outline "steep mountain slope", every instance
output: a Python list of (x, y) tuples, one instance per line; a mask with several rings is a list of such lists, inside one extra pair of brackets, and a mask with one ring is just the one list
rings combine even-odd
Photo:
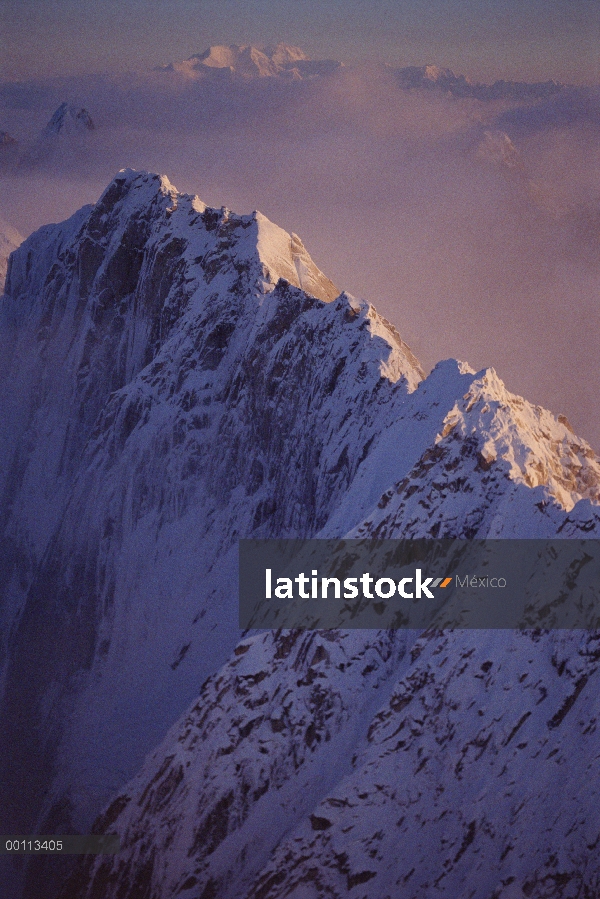
[(596, 896), (599, 888), (600, 824), (597, 787), (599, 737), (597, 731), (600, 646), (597, 634), (559, 636), (560, 633), (452, 632), (421, 638), (412, 649), (413, 663), (375, 719), (353, 761), (353, 769), (279, 846), (247, 895), (251, 897), (319, 896), (422, 897), (428, 896), (535, 897)]
[[(600, 650), (597, 633), (476, 631), (434, 632), (416, 639), (412, 632), (334, 632), (264, 634), (242, 641), (225, 667), (206, 684), (197, 702), (147, 761), (143, 770), (97, 821), (96, 830), (120, 833), (124, 851), (117, 857), (83, 862), (61, 896), (128, 895), (220, 897), (330, 897), (458, 896), (595, 896), (600, 852), (600, 818), (595, 787), (600, 746), (597, 731)], [(463, 534), (463, 520), (470, 522), (471, 536), (541, 535), (600, 536), (600, 507), (582, 499), (568, 512), (551, 497), (565, 489), (539, 471), (549, 435), (540, 433), (540, 422), (562, 438), (562, 459), (587, 488), (598, 489), (598, 468), (560, 423), (551, 424), (545, 412), (509, 395), (490, 374), (475, 379), (462, 404), (473, 413), (470, 429), (453, 408), (438, 439), (401, 484), (383, 496), (378, 509), (354, 533), (379, 535), (373, 524), (385, 519), (387, 536), (436, 536), (443, 520), (445, 536)], [(424, 515), (418, 525), (412, 506), (401, 500), (410, 487)], [(527, 465), (537, 472), (537, 485), (523, 482)], [(508, 446), (505, 436), (516, 423), (521, 430)], [(481, 404), (492, 419), (481, 433)], [(492, 413), (492, 390), (503, 399)]]
[(84, 861), (61, 895), (65, 897), (117, 896), (276, 897), (410, 896), (543, 897), (596, 896), (600, 838), (597, 788), (599, 651), (597, 634), (458, 631), (424, 635), (404, 652), (409, 632), (333, 632), (264, 635), (241, 642), (232, 661), (206, 685), (198, 701), (147, 762), (143, 770), (97, 822), (97, 830), (121, 833), (121, 855)]
[[(462, 631), (416, 635), (410, 632), (332, 632), (264, 634), (241, 641), (227, 666), (207, 682), (195, 704), (96, 823), (97, 830), (120, 833), (124, 851), (117, 857), (83, 862), (62, 895), (79, 897), (127, 895), (221, 897), (413, 897), (465, 895), (483, 897), (596, 895), (600, 825), (596, 793), (586, 785), (597, 778), (599, 654), (597, 633)], [(600, 481), (598, 463), (562, 422), (508, 393), (493, 373), (467, 374), (457, 376), (472, 383), (446, 416), (436, 438), (403, 480), (387, 491), (354, 535), (382, 536), (557, 536), (600, 536), (600, 506), (573, 490), (574, 485), (595, 499)], [(446, 363), (419, 386), (375, 444), (368, 462), (347, 491), (360, 503), (390, 477), (377, 462), (393, 453), (400, 434), (430, 428), (423, 393), (432, 387), (431, 406), (436, 408), (452, 370)]]
[[(237, 641), (236, 538), (239, 534), (314, 534), (323, 526), (365, 457), (391, 406), (402, 402), (423, 376), (417, 362), (392, 328), (369, 306), (341, 295), (313, 264), (298, 237), (284, 233), (258, 213), (244, 217), (206, 207), (196, 198), (179, 195), (164, 177), (121, 172), (96, 204), (59, 226), (48, 226), (28, 239), (12, 259), (2, 311), (2, 329), (10, 346), (2, 388), (3, 439), (3, 645), (4, 689), (3, 722), (4, 826), (12, 830), (31, 827), (39, 814), (84, 827), (104, 799), (129, 775), (197, 692), (199, 682), (221, 664)], [(52, 789), (50, 758), (58, 771)]]
[[(526, 859), (513, 875), (507, 822), (517, 814), (508, 801), (499, 809), (493, 853), (484, 840), (496, 801), (482, 770), (463, 762), (477, 753), (507, 787), (529, 774), (511, 730), (519, 723), (536, 747), (565, 733), (577, 759), (595, 747), (592, 700), (597, 664), (594, 637), (465, 633), (419, 636), (410, 632), (267, 633), (237, 641), (237, 539), (242, 536), (600, 536), (600, 463), (563, 420), (508, 393), (492, 369), (478, 373), (450, 359), (426, 377), (395, 329), (368, 304), (342, 293), (316, 268), (298, 237), (282, 231), (259, 213), (241, 217), (177, 192), (166, 178), (124, 170), (95, 205), (33, 235), (13, 254), (0, 312), (5, 346), (0, 394), (3, 555), (2, 640), (1, 825), (5, 833), (85, 829), (111, 795), (118, 794), (95, 828), (122, 834), (123, 852), (115, 857), (83, 860), (62, 896), (200, 897), (397, 895), (400, 875), (423, 897), (434, 882), (449, 899), (473, 872), (472, 895), (487, 897), (509, 877), (532, 883), (574, 871), (571, 855), (548, 863), (566, 830), (594, 846), (592, 798), (577, 819), (575, 773), (565, 788), (561, 828), (547, 829), (538, 860)], [(28, 866), (24, 896), (51, 890), (46, 859)], [(521, 826), (531, 831), (531, 816), (547, 817), (551, 797), (543, 789), (531, 799)], [(426, 852), (414, 822), (453, 822), (434, 826)], [(580, 697), (590, 720), (566, 717)], [(416, 848), (405, 856), (404, 815)], [(515, 708), (505, 709), (506, 690), (514, 688)], [(157, 745), (135, 780), (123, 786)], [(459, 785), (447, 788), (449, 764)], [(477, 852), (492, 862), (472, 867)], [(498, 678), (497, 663), (514, 657)], [(551, 777), (556, 751), (543, 769)], [(479, 816), (465, 817), (475, 802)]]

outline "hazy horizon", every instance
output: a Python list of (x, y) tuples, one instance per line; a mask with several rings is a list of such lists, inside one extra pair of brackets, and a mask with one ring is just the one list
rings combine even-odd
[(439, 64), (480, 80), (560, 80), (572, 83), (594, 83), (599, 80), (600, 10), (594, 0), (556, 0), (552, 2), (504, 0), (491, 4), (482, 0), (372, 0), (367, 4), (359, 0), (331, 0), (327, 3), (260, 0), (203, 0), (165, 0), (160, 5), (147, 0), (77, 0), (4, 0), (0, 13), (3, 39), (0, 78), (11, 79), (93, 73), (119, 73), (144, 70), (198, 53), (215, 44), (252, 44), (262, 46), (283, 42), (302, 46), (312, 58), (334, 58), (349, 63), (373, 59), (396, 65)]
[[(600, 449), (600, 426), (595, 413), (600, 387), (597, 296), (600, 279), (600, 96), (596, 89), (576, 88), (540, 100), (480, 102), (429, 91), (402, 90), (387, 62), (404, 65), (434, 62), (476, 79), (597, 80), (600, 7), (589, 0), (514, 3), (438, 2), (313, 3), (167, 0), (158, 7), (145, 0), (36, 2), (7, 0), (1, 8), (4, 50), (0, 73), (21, 73), (25, 81), (0, 81), (0, 128), (16, 137), (23, 153), (32, 147), (54, 111), (65, 100), (88, 108), (96, 127), (87, 145), (44, 166), (0, 172), (0, 216), (25, 234), (47, 222), (64, 219), (84, 203), (94, 202), (111, 178), (124, 166), (165, 173), (180, 190), (199, 194), (206, 203), (245, 213), (257, 208), (282, 227), (299, 234), (318, 265), (339, 286), (370, 301), (395, 324), (427, 368), (452, 355), (478, 368), (492, 364), (510, 389), (570, 419), (576, 431)], [(363, 58), (365, 65), (348, 66), (329, 76), (301, 82), (277, 79), (192, 81), (151, 71), (153, 66), (183, 59), (216, 43), (272, 44), (280, 40), (301, 46), (312, 58)], [(114, 72), (108, 79), (89, 73), (99, 69)], [(69, 69), (88, 73), (50, 78)]]

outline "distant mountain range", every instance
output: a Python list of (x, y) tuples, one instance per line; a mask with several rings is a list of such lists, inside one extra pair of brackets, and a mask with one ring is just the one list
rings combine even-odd
[[(156, 69), (161, 84), (168, 90), (168, 84), (205, 82), (218, 90), (221, 84), (226, 91), (230, 85), (232, 91), (248, 82), (259, 82), (266, 87), (278, 82), (283, 83), (310, 81), (331, 75), (343, 67), (342, 63), (331, 59), (313, 60), (299, 47), (280, 43), (275, 46), (260, 48), (249, 45), (215, 45), (182, 61), (173, 62)], [(75, 168), (90, 169), (94, 148), (100, 144), (94, 137), (95, 125), (90, 111), (81, 104), (62, 100), (42, 130), (28, 139), (17, 141), (8, 130), (0, 130), (0, 172), (13, 172), (20, 169), (60, 169), (63, 173)], [(403, 91), (425, 91), (451, 98), (477, 100), (481, 102), (502, 101), (519, 106), (549, 99), (565, 91), (566, 85), (552, 80), (536, 83), (498, 80), (491, 84), (473, 82), (464, 75), (457, 75), (450, 69), (427, 64), (426, 66), (386, 67)], [(119, 98), (120, 86), (106, 82), (95, 102), (101, 104), (106, 102), (105, 90), (116, 90), (116, 95), (111, 102), (122, 106), (123, 98)], [(143, 80), (138, 83), (140, 90), (140, 107), (149, 100), (141, 86)], [(126, 87), (127, 103), (131, 103), (131, 91)]]
[(544, 99), (560, 92), (567, 86), (552, 80), (534, 83), (498, 80), (490, 84), (473, 82), (463, 75), (456, 75), (450, 68), (441, 68), (435, 65), (413, 66), (394, 69), (399, 85), (404, 89), (423, 89), (450, 95), (459, 98), (469, 98), (485, 101), (501, 100), (522, 101), (532, 101)]
[[(158, 67), (157, 72), (175, 73), (188, 79), (197, 79), (227, 75), (247, 79), (275, 77), (298, 80), (329, 74), (337, 70), (343, 63), (333, 60), (311, 60), (301, 48), (281, 43), (273, 47), (258, 48), (250, 45), (216, 45), (185, 60)], [(483, 101), (501, 100), (530, 101), (545, 99), (563, 90), (566, 85), (552, 80), (536, 83), (498, 80), (491, 84), (473, 82), (464, 75), (456, 75), (450, 68), (442, 68), (435, 65), (398, 67), (387, 66), (395, 72), (399, 85), (404, 89), (420, 89), (431, 90), (456, 97), (477, 99)]]
[(187, 78), (195, 79), (227, 74), (239, 76), (246, 79), (279, 77), (287, 79), (300, 80), (330, 74), (340, 67), (342, 63), (332, 60), (311, 60), (301, 48), (280, 43), (273, 47), (258, 48), (248, 45), (220, 45), (212, 46), (202, 53), (194, 55), (184, 61), (172, 63), (159, 68), (158, 71), (176, 73)]

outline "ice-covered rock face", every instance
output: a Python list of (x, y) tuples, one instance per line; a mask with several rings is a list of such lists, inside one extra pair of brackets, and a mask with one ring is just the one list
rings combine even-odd
[(597, 782), (600, 652), (597, 633), (460, 631), (422, 635), (396, 632), (269, 633), (241, 641), (228, 664), (205, 685), (197, 701), (95, 824), (100, 832), (120, 833), (123, 850), (119, 859), (88, 859), (74, 873), (60, 898), (148, 894), (164, 898), (193, 890), (192, 895), (247, 899), (282, 899), (287, 896), (429, 897), (432, 889), (448, 899), (468, 893), (477, 899), (597, 895), (600, 823)]
[[(397, 896), (404, 822), (432, 821), (433, 807), (445, 789), (446, 744), (462, 758), (482, 741), (472, 710), (462, 728), (458, 694), (467, 711), (480, 701), (497, 765), (509, 790), (516, 740), (502, 741), (519, 721), (501, 715), (507, 683), (514, 684), (537, 748), (547, 720), (560, 723), (595, 674), (594, 643), (566, 637), (554, 674), (552, 637), (490, 637), (489, 653), (483, 637), (428, 635), (412, 651), (414, 633), (265, 634), (238, 642), (236, 544), (240, 536), (555, 536), (600, 535), (598, 461), (563, 421), (509, 393), (492, 370), (478, 373), (450, 359), (426, 377), (396, 330), (369, 305), (338, 291), (314, 264), (299, 240), (256, 213), (241, 217), (177, 192), (165, 177), (125, 171), (116, 177), (95, 206), (29, 237), (13, 256), (2, 306), (1, 454), (3, 543), (2, 654), (5, 681), (0, 780), (8, 785), (0, 809), (3, 832), (87, 828), (103, 804), (118, 794), (96, 826), (122, 835), (123, 852), (115, 858), (90, 859), (75, 874), (64, 898), (127, 895), (228, 897), (302, 895)], [(481, 771), (462, 764), (462, 779), (437, 817), (454, 823), (435, 829), (431, 852), (414, 854), (415, 895), (423, 896), (451, 861), (459, 879), (440, 878), (449, 899), (486, 827), (496, 793), (483, 788)], [(497, 679), (488, 678), (488, 661), (514, 652), (518, 662)], [(38, 896), (49, 875), (32, 866), (25, 895)], [(579, 724), (568, 735), (584, 753), (597, 737)], [(391, 740), (395, 723), (412, 734), (409, 756)], [(486, 657), (471, 663), (472, 681), (460, 680), (472, 641)], [(510, 802), (498, 827), (499, 856), (506, 850)], [(403, 696), (413, 688), (415, 719), (403, 724)], [(533, 711), (543, 687), (551, 698), (552, 712)], [(509, 878), (510, 849), (498, 863), (501, 879)], [(478, 818), (463, 819), (469, 802), (478, 804)], [(122, 787), (157, 745), (137, 779)], [(191, 710), (163, 737), (187, 706)], [(523, 670), (523, 646), (532, 656)]]
[(597, 894), (600, 823), (597, 774), (600, 653), (597, 634), (563, 636), (498, 632), (452, 632), (421, 638), (411, 650), (412, 663), (370, 725), (352, 760), (352, 768), (281, 842), (249, 889), (239, 894), (252, 899), (281, 899), (285, 896), (399, 896), (421, 899), (433, 895), (448, 897), (566, 897)]

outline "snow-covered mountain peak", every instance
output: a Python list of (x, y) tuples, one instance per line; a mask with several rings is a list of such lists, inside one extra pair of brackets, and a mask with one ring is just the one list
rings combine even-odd
[(568, 511), (582, 498), (600, 502), (600, 462), (589, 445), (574, 435), (564, 416), (557, 417), (541, 407), (532, 405), (521, 397), (509, 392), (492, 367), (479, 373), (462, 399), (457, 402), (445, 418), (443, 430), (436, 439), (436, 445), (458, 435), (463, 440), (476, 439), (483, 467), (503, 463), (511, 479), (532, 488), (544, 486), (550, 495)]
[(450, 69), (431, 64), (427, 65), (423, 66), (421, 70), (424, 78), (433, 82), (437, 82), (443, 79), (452, 79), (456, 78), (454, 72)]
[(126, 231), (136, 228), (134, 221), (144, 221), (151, 229), (157, 242), (167, 242), (169, 238), (177, 240), (182, 262), (186, 264), (192, 278), (210, 282), (218, 275), (232, 283), (242, 279), (259, 294), (270, 293), (280, 278), (324, 301), (332, 301), (340, 292), (316, 266), (297, 235), (291, 235), (257, 211), (241, 217), (223, 206), (219, 209), (210, 208), (196, 196), (179, 193), (166, 176), (124, 169), (110, 183), (95, 206), (84, 229), (97, 242), (102, 232), (108, 236), (116, 251)]
[(260, 75), (266, 75), (273, 74), (272, 67), (282, 67), (308, 58), (301, 48), (280, 43), (273, 47), (260, 48), (249, 45), (218, 45), (212, 46), (202, 53), (190, 58), (209, 67), (222, 68), (231, 68), (242, 72), (246, 66), (254, 67)]
[(447, 90), (453, 88), (457, 83), (468, 84), (465, 76), (456, 76), (451, 69), (431, 64), (420, 66), (407, 66), (395, 70), (400, 84), (404, 89), (421, 88)]
[(273, 63), (266, 54), (256, 47), (246, 45), (238, 46), (234, 45), (228, 46), (219, 45), (208, 48), (204, 53), (192, 58), (186, 62), (193, 61), (210, 68), (227, 69), (242, 75), (264, 77), (275, 74)]
[(56, 110), (43, 130), (19, 161), (19, 166), (27, 169), (41, 167), (57, 168), (63, 170), (75, 164), (85, 164), (87, 154), (93, 143), (95, 126), (87, 109), (64, 101)]
[(71, 104), (67, 102), (63, 102), (54, 113), (43, 132), (47, 135), (52, 135), (76, 133), (83, 133), (94, 130), (94, 124), (88, 110), (82, 107)]
[(274, 47), (265, 48), (265, 54), (277, 65), (284, 65), (310, 59), (301, 48), (280, 42)]
[[(67, 690), (73, 676), (82, 685), (60, 752), (71, 758), (70, 773), (55, 789), (73, 796), (74, 814), (80, 823), (94, 814), (123, 771), (131, 772), (197, 690), (198, 679), (217, 669), (237, 640), (238, 617), (233, 589), (238, 536), (312, 536), (324, 527), (366, 461), (377, 435), (414, 389), (423, 372), (393, 329), (369, 306), (338, 292), (315, 266), (297, 235), (292, 236), (258, 212), (239, 217), (225, 208), (211, 209), (195, 197), (179, 193), (166, 178), (130, 170), (119, 172), (94, 206), (84, 208), (67, 222), (45, 226), (26, 240), (12, 257), (5, 297), (0, 306), (2, 332), (11, 335), (8, 355), (2, 356), (0, 496), (4, 538), (15, 550), (6, 563), (10, 570), (1, 580), (0, 654), (8, 652), (5, 639), (22, 622), (16, 651), (43, 655), (31, 689), (41, 699), (55, 679)], [(43, 792), (30, 780), (12, 779), (10, 802), (0, 804), (0, 822), (17, 807), (19, 817), (45, 814)], [(37, 629), (38, 609), (66, 593), (49, 579), (64, 579), (68, 595), (66, 617), (50, 613), (52, 639)], [(31, 752), (37, 738), (4, 716), (0, 748), (27, 740)], [(62, 650), (71, 645), (71, 613), (85, 607), (85, 637), (78, 631), (75, 655)], [(91, 719), (102, 722), (103, 735), (89, 736)], [(89, 785), (85, 795), (73, 794), (74, 782)], [(344, 527), (357, 522), (357, 509), (350, 509)], [(51, 574), (36, 577), (51, 555)], [(0, 781), (9, 758), (0, 751)], [(22, 385), (18, 405), (13, 400), (15, 382)], [(18, 663), (5, 676), (18, 678)], [(18, 487), (13, 489), (11, 472), (18, 472)], [(53, 768), (40, 766), (42, 780)]]
[(339, 67), (340, 63), (333, 60), (310, 60), (301, 48), (282, 43), (275, 46), (259, 48), (251, 45), (215, 45), (182, 61), (159, 67), (158, 71), (176, 73), (188, 79), (195, 79), (220, 74), (236, 75), (245, 79), (282, 77), (296, 80), (330, 73)]
[[(120, 170), (104, 191), (95, 205), (95, 218), (109, 215), (113, 220), (149, 211), (158, 204), (161, 210), (162, 215), (166, 216), (176, 210), (181, 196), (166, 176), (148, 172), (126, 168)], [(206, 206), (197, 198), (188, 197), (188, 205), (195, 200), (199, 212), (205, 212)], [(109, 220), (102, 218), (103, 223)]]
[[(439, 418), (435, 435), (414, 448), (411, 462), (401, 446), (395, 451), (406, 473), (380, 495), (378, 503), (351, 536), (384, 539), (401, 535), (408, 538), (455, 537), (482, 537), (545, 538), (562, 531), (564, 536), (576, 536), (598, 530), (600, 521), (600, 462), (586, 443), (574, 435), (567, 421), (509, 392), (492, 368), (471, 375), (466, 367), (460, 375), (463, 390), (457, 391)], [(426, 431), (435, 421), (440, 402), (439, 389), (444, 382), (452, 383), (460, 371), (454, 361), (438, 365), (407, 402), (401, 415), (403, 428), (390, 429), (390, 437), (381, 442), (389, 454), (410, 419), (414, 436), (420, 427)], [(574, 517), (564, 516), (579, 505)]]

